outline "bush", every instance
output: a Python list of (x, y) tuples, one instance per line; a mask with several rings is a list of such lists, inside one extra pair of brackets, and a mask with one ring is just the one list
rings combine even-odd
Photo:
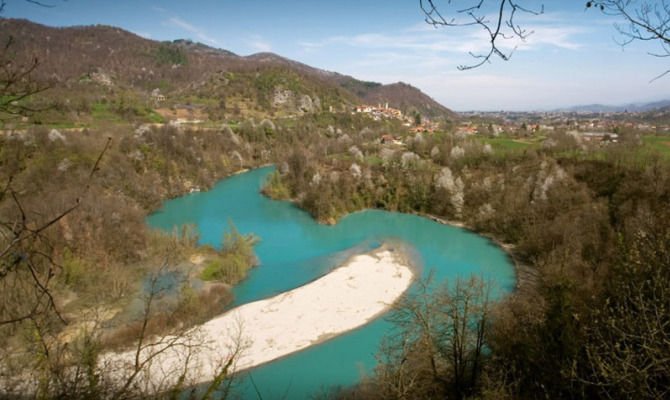
[(244, 278), (247, 270), (256, 264), (256, 259), (253, 248), (254, 244), (258, 242), (258, 238), (250, 234), (244, 235), (239, 233), (233, 222), (229, 222), (231, 231), (223, 235), (222, 244), (222, 256), (211, 261), (204, 269), (201, 274), (201, 279), (206, 281), (211, 280), (221, 280), (231, 284), (235, 284)]
[(246, 262), (243, 257), (237, 254), (228, 254), (225, 257), (213, 260), (207, 265), (201, 274), (201, 279), (206, 281), (215, 280), (221, 280), (233, 284), (243, 279), (247, 269), (251, 267)]
[(290, 191), (288, 187), (284, 183), (279, 172), (276, 171), (270, 174), (262, 190), (264, 194), (273, 199), (283, 200), (287, 200), (291, 198)]

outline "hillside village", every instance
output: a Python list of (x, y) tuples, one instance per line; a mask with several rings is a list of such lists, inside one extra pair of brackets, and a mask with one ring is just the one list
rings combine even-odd
[[(542, 112), (534, 113), (530, 112), (510, 118), (504, 113), (463, 113), (460, 121), (432, 121), (427, 118), (417, 118), (417, 114), (404, 116), (401, 110), (389, 107), (387, 104), (374, 106), (365, 104), (357, 105), (352, 112), (368, 116), (377, 121), (383, 119), (395, 119), (401, 121), (409, 134), (423, 133), (430, 134), (440, 131), (451, 132), (461, 137), (474, 136), (497, 138), (498, 137), (513, 137), (526, 140), (543, 137), (552, 132), (563, 132), (578, 140), (588, 143), (612, 144), (618, 142), (620, 134), (640, 136), (670, 134), (670, 124), (665, 122), (653, 123), (645, 121), (645, 115), (641, 113), (623, 113), (611, 112), (585, 116), (566, 112), (546, 113)], [(385, 135), (381, 139), (382, 143), (391, 143), (400, 144), (405, 143), (402, 136), (392, 137)]]

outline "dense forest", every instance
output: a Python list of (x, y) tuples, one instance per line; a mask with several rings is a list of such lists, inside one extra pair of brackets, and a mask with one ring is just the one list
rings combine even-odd
[[(267, 194), (291, 198), (321, 221), (330, 221), (361, 208), (377, 208), (425, 214), (463, 223), (471, 229), (511, 245), (518, 268), (519, 288), (499, 304), (491, 304), (480, 282), (459, 282), (453, 293), (445, 289), (425, 298), (409, 298), (399, 304), (393, 318), (402, 334), (392, 335), (381, 351), (378, 372), (356, 388), (344, 390), (337, 398), (594, 398), (662, 398), (666, 393), (670, 377), (667, 359), (670, 349), (668, 340), (670, 264), (670, 168), (668, 161), (631, 139), (614, 147), (590, 148), (564, 133), (552, 133), (540, 148), (511, 151), (496, 150), (474, 139), (460, 139), (452, 135), (413, 136), (404, 150), (370, 141), (362, 130), (341, 157), (326, 153), (336, 144), (323, 144), (293, 152), (266, 187)], [(465, 323), (460, 330), (453, 325), (458, 321)]]

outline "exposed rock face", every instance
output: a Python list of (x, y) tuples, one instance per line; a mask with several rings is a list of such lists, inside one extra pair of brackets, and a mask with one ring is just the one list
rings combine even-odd
[(312, 100), (310, 96), (305, 94), (305, 95), (300, 96), (298, 108), (298, 111), (304, 113), (312, 113), (314, 110), (314, 105)]
[(141, 124), (135, 131), (135, 137), (137, 138), (141, 137), (145, 134), (149, 132), (151, 129), (150, 125), (148, 124)]
[(276, 128), (274, 123), (271, 120), (267, 119), (263, 119), (260, 123), (260, 127), (266, 132), (274, 132)]
[(241, 154), (237, 151), (233, 151), (230, 155), (231, 155), (231, 159), (235, 162), (241, 165), (244, 163), (244, 160)]
[(313, 98), (306, 94), (300, 94), (288, 89), (286, 89), (280, 86), (275, 86), (272, 101), (272, 106), (275, 108), (281, 108), (290, 112), (294, 112), (300, 114), (306, 114), (315, 112), (321, 108), (321, 101), (316, 97)]
[(294, 101), (295, 95), (293, 91), (279, 87), (275, 87), (275, 89), (272, 103), (273, 107), (278, 108), (288, 105)]
[(108, 75), (102, 72), (91, 72), (90, 74), (90, 78), (95, 82), (104, 86), (110, 86), (112, 83), (111, 77)]
[(233, 131), (227, 124), (223, 124), (222, 127), (222, 134), (229, 138), (234, 144), (238, 146), (241, 144), (241, 140), (239, 136), (233, 132)]
[(64, 141), (66, 140), (65, 136), (59, 131), (55, 129), (52, 129), (49, 133), (48, 135), (48, 139), (53, 142), (58, 141), (56, 140)]

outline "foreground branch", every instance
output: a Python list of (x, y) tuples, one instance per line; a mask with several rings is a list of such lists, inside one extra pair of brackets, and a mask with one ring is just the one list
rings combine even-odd
[(525, 29), (515, 22), (516, 17), (518, 12), (534, 15), (541, 15), (544, 11), (544, 5), (536, 10), (524, 6), (515, 0), (500, 0), (496, 5), (495, 1), (491, 7), (486, 0), (471, 0), (464, 2), (460, 2), (458, 7), (455, 2), (448, 1), (446, 6), (441, 12), (435, 0), (419, 0), (420, 7), (424, 14), (426, 23), (438, 27), (458, 27), (475, 26), (480, 28), (487, 34), (489, 49), (482, 53), (468, 52), (477, 61), (472, 64), (458, 66), (458, 70), (469, 70), (490, 62), (491, 57), (495, 55), (505, 61), (510, 59), (516, 47), (506, 52), (501, 46), (501, 40), (507, 40), (514, 39), (524, 41), (534, 32)]

